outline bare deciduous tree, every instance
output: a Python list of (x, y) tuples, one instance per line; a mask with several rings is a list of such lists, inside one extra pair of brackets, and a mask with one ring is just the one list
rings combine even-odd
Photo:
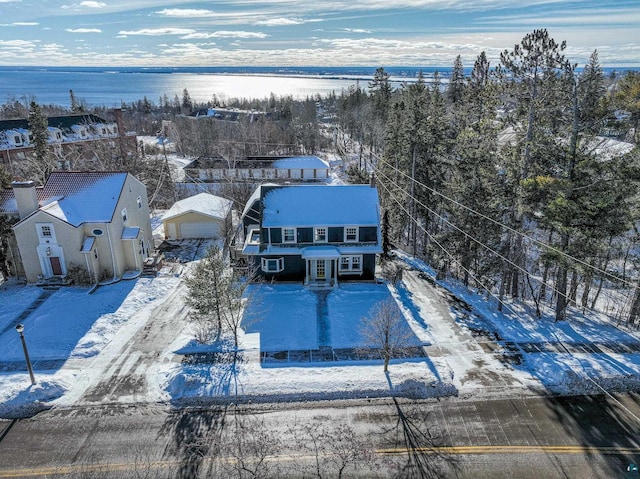
[(391, 358), (396, 357), (407, 347), (411, 345), (411, 341), (413, 335), (396, 303), (392, 297), (376, 304), (370, 311), (368, 315), (362, 318), (360, 332), (363, 339), (367, 342), (369, 346), (379, 348), (384, 361), (384, 372), (388, 372), (388, 366)]

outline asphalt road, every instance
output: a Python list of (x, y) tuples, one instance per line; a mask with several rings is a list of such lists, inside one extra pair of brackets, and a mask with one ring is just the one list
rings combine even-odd
[(413, 474), (406, 477), (507, 478), (624, 478), (627, 464), (640, 462), (640, 395), (622, 395), (617, 397), (533, 398), (473, 401), (454, 398), (440, 401), (400, 401), (386, 400), (243, 406), (241, 410), (231, 406), (212, 406), (183, 409), (114, 405), (50, 410), (28, 419), (0, 422), (0, 478), (33, 477), (181, 477), (233, 477), (243, 467), (263, 477), (309, 477), (321, 467), (322, 477), (336, 477), (340, 461), (345, 465), (343, 477), (392, 477), (395, 472), (408, 465)]

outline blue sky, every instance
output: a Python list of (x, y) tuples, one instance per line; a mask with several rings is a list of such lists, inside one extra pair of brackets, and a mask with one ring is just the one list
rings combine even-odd
[(640, 0), (587, 1), (573, 0), (474, 0), (272, 0), (268, 1), (226, 0), (213, 2), (130, 0), (0, 0), (0, 65), (91, 66), (344, 66), (358, 65), (379, 66), (450, 66), (457, 55), (461, 55), (465, 65), (471, 66), (480, 51), (485, 51), (494, 64), (502, 50), (511, 48), (533, 29), (545, 27), (556, 41), (567, 40), (566, 54), (573, 61), (583, 65), (594, 50), (598, 50), (601, 64), (606, 67), (623, 66), (640, 67)]

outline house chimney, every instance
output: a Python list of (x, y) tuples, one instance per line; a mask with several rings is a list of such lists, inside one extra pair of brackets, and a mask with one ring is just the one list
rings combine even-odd
[(27, 181), (23, 182), (13, 181), (12, 185), (20, 219), (24, 218), (35, 211), (39, 208), (36, 191), (35, 183), (32, 181)]
[(370, 186), (371, 188), (375, 188), (377, 187), (376, 183), (376, 179), (375, 174), (372, 173), (370, 176)]

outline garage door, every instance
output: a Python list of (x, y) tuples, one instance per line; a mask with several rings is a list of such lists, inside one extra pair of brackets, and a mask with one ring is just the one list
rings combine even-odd
[(182, 239), (195, 238), (215, 238), (219, 237), (219, 228), (217, 223), (209, 222), (200, 222), (196, 223), (180, 223), (180, 235)]

